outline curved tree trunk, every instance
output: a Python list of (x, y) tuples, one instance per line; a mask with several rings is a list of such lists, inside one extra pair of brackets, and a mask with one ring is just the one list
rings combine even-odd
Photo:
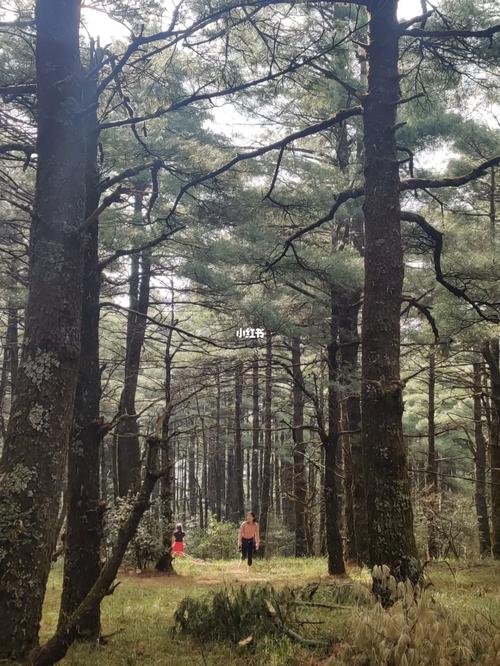
[(42, 606), (51, 559), (76, 388), (80, 347), (82, 248), (78, 228), (83, 221), (85, 205), (85, 187), (84, 166), (85, 144), (82, 120), (81, 78), (79, 44), (80, 0), (37, 0), (36, 5), (37, 40), (36, 51), (37, 112), (38, 126), (37, 151), (38, 158), (34, 210), (31, 230), (29, 292), (25, 321), (25, 335), (16, 393), (0, 467), (0, 515), (0, 568), (2, 572), (0, 587), (0, 658), (22, 658), (37, 642)]
[(413, 516), (407, 467), (407, 452), (403, 438), (402, 421), (403, 405), (400, 375), (400, 311), (404, 268), (400, 223), (399, 175), (395, 136), (396, 113), (399, 94), (397, 0), (373, 0), (367, 4), (370, 12), (370, 29), (368, 93), (364, 101), (365, 198), (363, 207), (365, 222), (365, 274), (362, 328), (362, 433), (366, 463), (370, 561), (372, 565), (386, 563), (397, 577), (416, 579), (420, 575), (413, 526)]

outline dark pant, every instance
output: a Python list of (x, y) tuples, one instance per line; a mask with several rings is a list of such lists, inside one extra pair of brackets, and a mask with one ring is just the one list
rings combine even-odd
[(242, 560), (247, 560), (249, 566), (253, 565), (252, 564), (252, 560), (255, 547), (255, 539), (253, 538), (250, 539), (242, 538), (241, 545), (241, 554)]

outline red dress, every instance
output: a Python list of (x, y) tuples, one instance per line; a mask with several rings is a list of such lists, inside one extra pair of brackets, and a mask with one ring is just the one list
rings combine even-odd
[(183, 555), (185, 551), (185, 546), (184, 542), (185, 532), (174, 532), (174, 542), (172, 548), (172, 552), (174, 555)]

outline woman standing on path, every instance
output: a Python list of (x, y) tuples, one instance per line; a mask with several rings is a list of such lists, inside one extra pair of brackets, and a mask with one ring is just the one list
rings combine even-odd
[(176, 524), (176, 529), (172, 537), (172, 552), (174, 557), (179, 556), (184, 556), (185, 552), (185, 544), (184, 540), (185, 536), (185, 533), (182, 528), (182, 524)]
[(247, 559), (248, 567), (252, 565), (254, 551), (258, 551), (260, 544), (259, 527), (254, 513), (250, 511), (247, 515), (246, 521), (241, 524), (239, 531), (239, 547), (241, 551), (241, 562)]

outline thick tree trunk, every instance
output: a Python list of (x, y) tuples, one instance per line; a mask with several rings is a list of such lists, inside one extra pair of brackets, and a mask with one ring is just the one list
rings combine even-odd
[(435, 523), (439, 505), (438, 490), (438, 470), (437, 455), (435, 445), (435, 388), (436, 382), (435, 353), (433, 349), (429, 356), (428, 397), (428, 441), (426, 483), (427, 507), (428, 553), (429, 559), (439, 558), (440, 552), (438, 536)]
[(481, 363), (477, 361), (473, 363), (473, 407), (474, 429), (475, 455), (475, 474), (476, 478), (475, 489), (475, 503), (479, 537), (479, 544), (480, 556), (485, 557), (491, 555), (491, 539), (488, 512), (486, 485), (486, 455), (487, 447), (482, 426), (482, 409), (481, 398), (482, 394), (481, 375)]
[[(103, 508), (100, 497), (99, 471), (100, 467), (100, 448), (104, 433), (99, 416), (101, 392), (99, 358), (99, 313), (100, 275), (98, 253), (98, 221), (87, 230), (84, 253), (81, 346), (81, 359), (74, 405), (73, 428), (69, 447), (67, 491), (67, 520), (65, 542), (64, 575), (59, 622), (61, 626), (79, 605), (95, 582), (99, 574)], [(86, 167), (86, 204), (85, 217), (89, 216), (99, 205), (97, 154), (98, 133), (95, 78), (89, 77), (86, 82), (85, 93), (86, 108), (94, 109), (86, 114), (85, 123), (87, 142)], [(96, 640), (100, 631), (99, 606), (94, 613), (81, 619), (81, 623), (76, 629), (78, 637), (88, 640)], [(93, 56), (90, 66), (92, 70), (99, 65)]]
[(261, 505), (260, 522), (261, 554), (265, 556), (267, 547), (267, 538), (269, 513), (271, 500), (271, 463), (272, 441), (272, 372), (273, 354), (272, 337), (271, 333), (267, 330), (266, 341), (265, 389), (264, 402), (264, 443), (263, 460)]
[(30, 287), (26, 312), (24, 344), (15, 397), (0, 467), (1, 486), (0, 491), (0, 567), (2, 571), (0, 586), (0, 658), (22, 658), (36, 644), (43, 600), (50, 565), (77, 380), (80, 344), (82, 247), (78, 229), (83, 220), (85, 203), (84, 143), (79, 44), (80, 0), (37, 0), (36, 5), (37, 38), (36, 53), (36, 75), (38, 102), (37, 174), (30, 251)]
[(304, 557), (307, 553), (307, 547), (305, 529), (305, 514), (307, 487), (305, 462), (304, 423), (304, 383), (301, 366), (301, 343), (299, 338), (293, 338), (291, 342), (292, 356), (292, 373), (293, 383), (292, 390), (293, 412), (293, 426), (292, 433), (294, 445), (293, 452), (293, 492), (295, 515), (295, 557)]
[(362, 434), (366, 463), (370, 564), (388, 564), (396, 577), (416, 580), (420, 574), (413, 528), (413, 516), (407, 467), (407, 455), (402, 428), (403, 401), (400, 374), (400, 311), (403, 277), (403, 257), (400, 224), (399, 178), (395, 136), (396, 113), (399, 92), (397, 0), (373, 0), (369, 3), (370, 17), (370, 31), (368, 93), (364, 101), (365, 198), (363, 207), (365, 222), (365, 276), (362, 330)]
[(259, 448), (260, 426), (259, 389), (259, 364), (258, 355), (253, 359), (252, 368), (252, 453), (251, 476), (251, 501), (252, 509), (258, 516), (260, 503), (259, 492), (260, 488), (259, 479)]
[[(127, 326), (127, 336), (124, 387), (121, 395), (119, 412), (120, 416), (116, 431), (116, 435), (118, 462), (118, 477), (119, 495), (124, 496), (131, 492), (136, 492), (140, 483), (141, 471), (139, 435), (135, 403), (140, 364), (141, 351), (144, 343), (149, 302), (151, 261), (148, 251), (143, 251), (140, 258), (140, 268), (137, 254), (132, 257), (132, 270), (130, 280), (130, 301)], [(135, 214), (140, 216), (142, 208), (142, 191), (136, 197)]]
[(491, 420), (489, 450), (491, 474), (491, 526), (492, 554), (495, 559), (500, 559), (500, 368), (499, 361), (498, 338), (483, 344), (483, 354), (488, 366), (491, 384)]

